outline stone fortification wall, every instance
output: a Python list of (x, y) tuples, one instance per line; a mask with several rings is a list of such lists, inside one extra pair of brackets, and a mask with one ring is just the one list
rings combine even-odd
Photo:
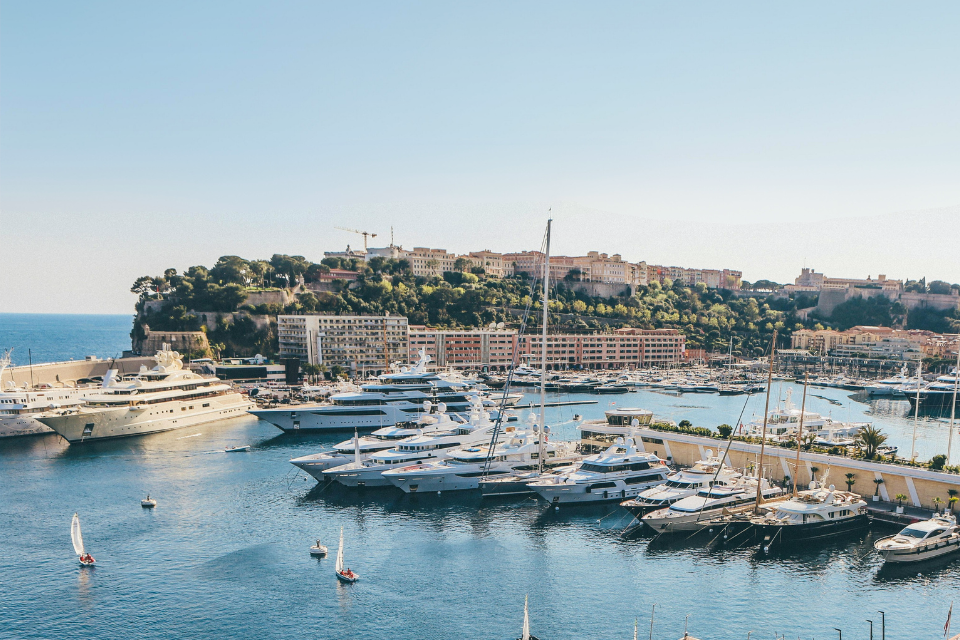
[(119, 370), (121, 374), (135, 373), (139, 371), (141, 364), (151, 368), (156, 364), (152, 357), (136, 357), (111, 360), (103, 360), (99, 359), (54, 363), (36, 364), (31, 367), (25, 366), (13, 367), (4, 371), (0, 382), (0, 386), (6, 388), (9, 381), (13, 380), (17, 386), (21, 387), (25, 384), (46, 384), (55, 385), (66, 384), (71, 385), (80, 379), (104, 375), (111, 366)]
[(613, 283), (585, 282), (562, 282), (563, 286), (575, 292), (581, 292), (589, 296), (606, 298), (627, 295), (631, 296), (636, 294), (635, 287), (625, 284)]
[(171, 350), (177, 351), (185, 356), (191, 352), (207, 352), (209, 345), (205, 331), (186, 331), (182, 332), (146, 330), (146, 336), (140, 346), (141, 355), (153, 354), (158, 351), (162, 350), (164, 344), (169, 344)]
[[(801, 486), (807, 486), (812, 476), (812, 467), (817, 467), (816, 475), (818, 480), (829, 470), (826, 483), (835, 485), (839, 489), (846, 489), (845, 473), (854, 473), (853, 491), (862, 495), (869, 501), (876, 489), (874, 478), (883, 478), (879, 493), (883, 501), (893, 501), (897, 493), (908, 496), (907, 505), (935, 509), (934, 498), (939, 497), (945, 507), (951, 489), (960, 491), (960, 475), (906, 466), (868, 461), (817, 453), (801, 452), (801, 469), (798, 477)], [(677, 464), (690, 465), (706, 457), (708, 448), (715, 455), (721, 455), (727, 441), (691, 435), (640, 429), (645, 448), (664, 458), (670, 457)], [(793, 478), (796, 459), (796, 450), (767, 445), (764, 456), (764, 477), (781, 480), (788, 476)], [(761, 445), (735, 441), (731, 448), (728, 465), (741, 469), (757, 465)]]

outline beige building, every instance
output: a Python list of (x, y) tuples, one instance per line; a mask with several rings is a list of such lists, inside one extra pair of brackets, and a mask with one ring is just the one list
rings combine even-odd
[(457, 256), (442, 249), (434, 249), (422, 247), (415, 247), (410, 251), (403, 252), (402, 258), (409, 261), (414, 275), (423, 277), (440, 276), (445, 272), (455, 270), (454, 266)]
[(419, 358), (418, 353), (422, 349), (431, 357), (433, 366), (441, 367), (452, 366), (462, 368), (475, 368), (490, 367), (498, 369), (505, 369), (511, 364), (518, 333), (514, 330), (479, 329), (473, 330), (443, 330), (430, 328), (420, 325), (412, 325), (409, 331), (409, 361), (414, 362)]
[(339, 365), (354, 375), (378, 375), (388, 371), (390, 363), (397, 361), (406, 361), (409, 354), (409, 334), (407, 317), (399, 316), (280, 315), (278, 319), (278, 334), (281, 358), (297, 357), (305, 364), (315, 364), (329, 366)]
[(868, 275), (867, 279), (835, 278), (827, 277), (822, 273), (815, 272), (812, 268), (803, 268), (800, 275), (795, 279), (794, 285), (787, 285), (786, 290), (791, 291), (819, 291), (823, 289), (876, 288), (888, 292), (902, 292), (903, 283), (899, 280), (890, 280), (883, 274), (878, 275), (878, 279), (873, 279)]
[(498, 253), (487, 250), (472, 252), (462, 257), (470, 261), (471, 266), (478, 266), (483, 268), (487, 276), (492, 277), (501, 278), (507, 275), (513, 275), (511, 266), (508, 274), (508, 269), (503, 254)]

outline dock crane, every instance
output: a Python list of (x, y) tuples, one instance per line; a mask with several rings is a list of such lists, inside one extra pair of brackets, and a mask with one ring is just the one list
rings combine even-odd
[(367, 244), (368, 236), (372, 238), (377, 237), (377, 234), (353, 229), (336, 226), (336, 229), (354, 233), (362, 235), (364, 238), (364, 250), (367, 251)]

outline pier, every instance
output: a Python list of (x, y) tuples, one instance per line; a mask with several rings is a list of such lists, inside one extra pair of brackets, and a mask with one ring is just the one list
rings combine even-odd
[[(889, 517), (879, 513), (879, 505), (893, 505), (893, 496), (900, 494), (907, 496), (904, 507), (922, 510), (924, 518), (938, 508), (933, 499), (941, 498), (940, 508), (947, 506), (951, 491), (960, 492), (960, 475), (925, 468), (812, 452), (800, 451), (801, 468), (798, 476), (799, 486), (805, 488), (813, 478), (816, 467), (816, 478), (821, 481), (826, 473), (826, 483), (845, 489), (847, 472), (854, 474), (851, 490), (862, 495), (877, 512), (877, 519)], [(641, 428), (639, 432), (645, 447), (671, 462), (683, 465), (692, 465), (698, 460), (707, 458), (707, 448), (719, 456), (727, 445), (728, 440)], [(793, 479), (797, 453), (794, 448), (789, 449), (769, 444), (765, 447), (763, 476), (774, 480)], [(732, 467), (745, 468), (757, 464), (761, 445), (734, 440), (729, 451), (728, 462)], [(878, 503), (870, 502), (875, 494), (879, 497)], [(873, 482), (876, 478), (884, 481), (878, 485)]]

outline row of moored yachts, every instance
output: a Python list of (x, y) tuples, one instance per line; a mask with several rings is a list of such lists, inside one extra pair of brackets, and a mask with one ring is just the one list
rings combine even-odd
[[(866, 502), (857, 494), (814, 483), (809, 488), (791, 495), (762, 478), (733, 469), (712, 453), (689, 468), (671, 469), (664, 460), (646, 450), (635, 428), (650, 421), (651, 412), (638, 409), (608, 410), (605, 421), (587, 421), (580, 424), (581, 442), (550, 442), (548, 428), (540, 429), (532, 416), (522, 425), (508, 421), (500, 436), (494, 437), (495, 422), (477, 401), (464, 423), (441, 411), (415, 425), (398, 425), (344, 441), (331, 450), (294, 459), (290, 462), (323, 483), (335, 482), (350, 487), (395, 487), (407, 493), (478, 490), (486, 497), (535, 494), (553, 506), (606, 502), (617, 502), (637, 517), (645, 527), (659, 534), (716, 530), (731, 538), (760, 541), (764, 548), (828, 539), (864, 531), (868, 524)], [(912, 524), (897, 535), (879, 540), (876, 547), (886, 560), (896, 562), (924, 560), (960, 550), (960, 529), (951, 516), (939, 515), (927, 521)]]

